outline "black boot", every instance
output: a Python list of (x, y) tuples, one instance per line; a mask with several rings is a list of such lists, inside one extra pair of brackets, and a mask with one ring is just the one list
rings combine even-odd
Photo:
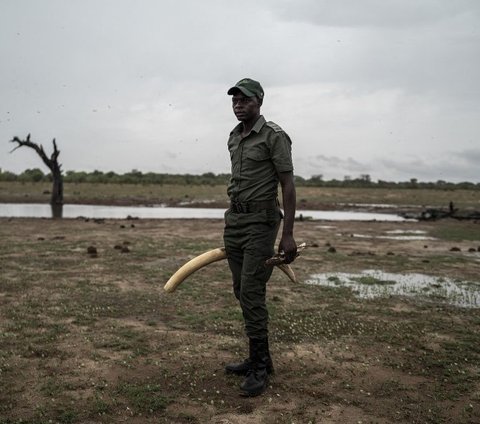
[(269, 362), (268, 345), (268, 338), (263, 339), (250, 339), (250, 352), (251, 366), (247, 373), (244, 381), (240, 387), (244, 396), (256, 396), (262, 394), (266, 388), (268, 380), (267, 363)]
[[(250, 357), (239, 363), (233, 363), (225, 365), (225, 370), (227, 374), (233, 374), (242, 376), (246, 376), (248, 372), (252, 366), (252, 361)], [(274, 372), (273, 363), (271, 359), (268, 347), (268, 339), (266, 339), (267, 345), (267, 350), (268, 358), (267, 365), (266, 369), (268, 374), (273, 374)]]
[(225, 370), (227, 374), (233, 374), (243, 376), (245, 376), (251, 367), (252, 364), (250, 358), (246, 358), (243, 362), (236, 363), (232, 363), (228, 364), (225, 366)]

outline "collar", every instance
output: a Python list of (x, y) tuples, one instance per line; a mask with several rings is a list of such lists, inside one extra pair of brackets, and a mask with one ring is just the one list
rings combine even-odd
[[(255, 123), (251, 131), (252, 132), (253, 131), (257, 133), (258, 134), (261, 130), (264, 125), (265, 125), (266, 121), (263, 115), (261, 115)], [(240, 134), (243, 129), (243, 125), (244, 124), (240, 123), (231, 131), (230, 135), (236, 134)]]

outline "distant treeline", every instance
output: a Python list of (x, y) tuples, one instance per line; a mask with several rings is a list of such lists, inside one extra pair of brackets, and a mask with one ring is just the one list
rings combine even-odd
[[(76, 171), (67, 171), (64, 176), (64, 183), (96, 183), (119, 184), (154, 184), (193, 185), (226, 185), (230, 178), (230, 174), (216, 174), (209, 172), (198, 175), (188, 174), (178, 174), (143, 172), (136, 170), (121, 174), (112, 171), (106, 172), (96, 170), (92, 172)], [(325, 180), (322, 175), (315, 175), (309, 178), (295, 177), (296, 185), (301, 186), (326, 187), (361, 187), (384, 188), (452, 189), (480, 190), (480, 183), (465, 182), (455, 183), (439, 180), (435, 182), (421, 182), (414, 178), (404, 182), (395, 182), (379, 180), (375, 182), (371, 180), (370, 175), (364, 174), (356, 178), (345, 176), (343, 180)], [(0, 181), (33, 182), (51, 182), (51, 173), (45, 174), (39, 167), (26, 170), (19, 174), (0, 170)]]

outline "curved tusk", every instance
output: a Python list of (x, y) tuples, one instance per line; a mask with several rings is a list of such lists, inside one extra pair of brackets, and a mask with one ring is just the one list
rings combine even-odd
[(212, 263), (227, 258), (226, 253), (224, 248), (217, 248), (210, 251), (204, 253), (192, 259), (177, 270), (170, 278), (164, 286), (164, 290), (169, 293), (175, 291), (178, 285), (182, 283), (186, 278), (195, 272), (203, 267)]
[(275, 265), (286, 274), (293, 283), (298, 283), (298, 281), (296, 277), (292, 268), (287, 264), (277, 264), (279, 265)]
[[(174, 292), (179, 285), (189, 276), (200, 269), (210, 264), (227, 258), (225, 248), (217, 248), (210, 251), (208, 251), (192, 259), (179, 268), (170, 278), (164, 286), (164, 290), (169, 293)], [(299, 283), (290, 265), (283, 263), (279, 263), (274, 265), (276, 266), (285, 273), (292, 282)]]

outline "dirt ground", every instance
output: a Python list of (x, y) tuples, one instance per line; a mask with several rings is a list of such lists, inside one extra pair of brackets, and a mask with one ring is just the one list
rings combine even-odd
[[(264, 394), (255, 398), (239, 397), (240, 378), (223, 374), (226, 362), (244, 359), (247, 349), (240, 311), (230, 289), (230, 277), (226, 261), (215, 263), (191, 276), (172, 295), (164, 292), (162, 286), (177, 268), (197, 254), (222, 245), (223, 222), (216, 220), (100, 220), (0, 219), (0, 423), (300, 423), (480, 423), (480, 309), (451, 306), (447, 299), (400, 296), (362, 300), (347, 288), (309, 285), (304, 283), (311, 275), (326, 272), (360, 272), (369, 268), (398, 273), (418, 273), (470, 282), (480, 288), (480, 223), (471, 221), (403, 222), (304, 221), (296, 223), (296, 239), (310, 244), (293, 266), (300, 283), (295, 285), (276, 269), (268, 286), (271, 348), (276, 372)], [(384, 237), (396, 230), (421, 234), (432, 239), (394, 239)]]

